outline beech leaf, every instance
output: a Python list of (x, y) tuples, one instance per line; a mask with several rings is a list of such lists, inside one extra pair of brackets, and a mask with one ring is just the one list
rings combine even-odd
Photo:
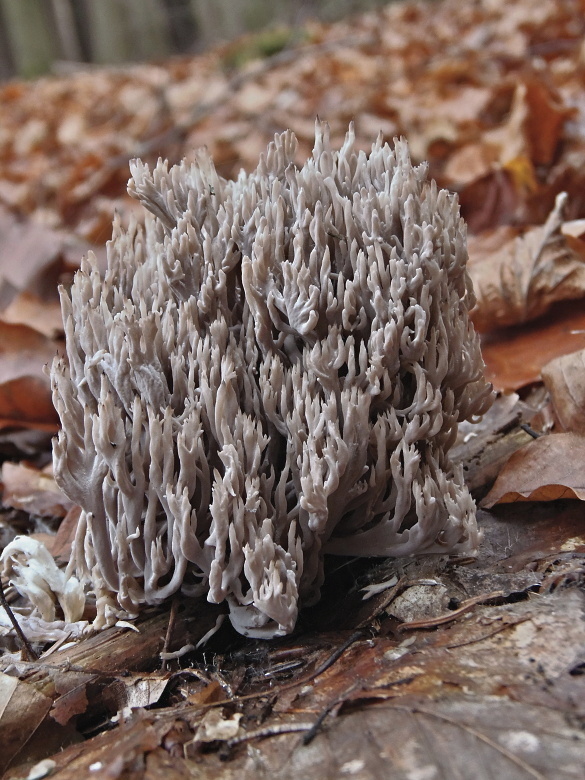
[(521, 501), (550, 501), (569, 498), (585, 500), (585, 436), (570, 432), (553, 434), (537, 438), (512, 455), (500, 472), (493, 487), (481, 503), (483, 508), (490, 508), (497, 504), (511, 503)]
[(555, 301), (579, 298), (585, 296), (585, 243), (561, 232), (567, 197), (563, 192), (557, 196), (554, 208), (543, 226), (529, 229), (522, 235), (504, 244), (497, 253), (481, 257), (473, 255), (473, 242), (470, 242), (470, 274), (473, 280), (477, 304), (471, 315), (476, 327), (481, 332), (526, 322), (543, 315)]
[(542, 370), (542, 377), (545, 385), (550, 392), (553, 405), (563, 429), (585, 434), (585, 348), (576, 352), (561, 356), (550, 361)]

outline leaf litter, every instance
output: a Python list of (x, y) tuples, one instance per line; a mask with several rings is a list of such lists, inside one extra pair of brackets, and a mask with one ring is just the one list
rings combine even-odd
[[(194, 601), (152, 611), (135, 622), (138, 634), (124, 624), (93, 636), (73, 636), (65, 621), (50, 626), (31, 614), (13, 585), (2, 583), (16, 618), (41, 654), (37, 661), (24, 660), (10, 625), (0, 621), (0, 739), (6, 776), (97, 777), (379, 777), (392, 767), (393, 777), (580, 778), (585, 754), (583, 729), (585, 534), (582, 515), (585, 317), (582, 310), (585, 220), (585, 119), (582, 3), (575, 0), (462, 3), (444, 0), (435, 4), (403, 3), (332, 25), (310, 23), (291, 48), (233, 70), (235, 43), (196, 57), (0, 85), (3, 110), (0, 128), (0, 451), (17, 463), (4, 463), (0, 522), (33, 533), (61, 561), (67, 560), (78, 513), (58, 496), (47, 470), (48, 438), (57, 428), (43, 365), (61, 348), (55, 284), (68, 283), (84, 251), (109, 239), (114, 210), (127, 222), (135, 210), (125, 193), (129, 157), (179, 159), (206, 144), (224, 176), (251, 167), (274, 133), (288, 126), (300, 137), (300, 157), (310, 152), (315, 114), (329, 121), (335, 139), (353, 118), (362, 145), (377, 131), (407, 135), (415, 159), (427, 159), (438, 184), (458, 192), (469, 230), (470, 268), (478, 294), (475, 322), (484, 335), (484, 359), (500, 395), (493, 411), (472, 431), (462, 430), (457, 450), (469, 483), (486, 508), (481, 512), (484, 540), (478, 561), (332, 561), (322, 603), (306, 611), (297, 633), (269, 645), (233, 637), (212, 606)], [(211, 632), (206, 647), (181, 653)]]

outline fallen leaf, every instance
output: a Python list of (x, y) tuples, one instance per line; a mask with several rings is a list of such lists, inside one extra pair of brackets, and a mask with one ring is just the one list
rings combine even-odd
[(9, 324), (0, 320), (0, 419), (4, 424), (33, 423), (42, 423), (54, 426), (59, 420), (53, 406), (49, 379), (44, 372), (44, 366), (51, 362), (57, 352), (58, 344), (25, 324)]
[(557, 433), (539, 437), (513, 454), (500, 472), (493, 487), (480, 505), (486, 508), (490, 508), (497, 504), (511, 503), (519, 501), (550, 501), (569, 498), (585, 500), (585, 438), (575, 433)]
[[(0, 744), (2, 748), (0, 752), (0, 773), (3, 773), (11, 761), (31, 737), (43, 721), (51, 706), (52, 700), (40, 693), (32, 686), (16, 678), (0, 672)], [(22, 717), (25, 712), (27, 717)]]
[(63, 331), (63, 324), (60, 303), (56, 301), (47, 301), (28, 292), (24, 292), (17, 295), (1, 313), (0, 318), (5, 322), (11, 324), (23, 324), (31, 327), (51, 339), (61, 335)]
[(50, 543), (46, 545), (51, 553), (55, 558), (64, 561), (68, 561), (71, 553), (71, 550), (75, 536), (79, 518), (82, 508), (76, 505), (69, 509), (67, 513), (59, 525), (56, 535), (51, 538)]
[(459, 190), (459, 199), (462, 215), (467, 223), (470, 233), (477, 233), (502, 225), (508, 225), (518, 220), (518, 216), (522, 208), (522, 200), (521, 195), (516, 188), (514, 179), (511, 172), (499, 167), (465, 185)]
[(520, 326), (499, 330), (482, 336), (482, 352), (486, 367), (486, 375), (497, 390), (517, 390), (531, 383), (540, 381), (542, 368), (553, 358), (585, 348), (585, 311), (581, 302), (557, 303), (545, 316), (533, 322)]
[(50, 517), (64, 517), (75, 506), (73, 502), (65, 496), (57, 485), (51, 473), (18, 463), (18, 464), (7, 462), (2, 465), (0, 478), (3, 484), (2, 505), (24, 510), (31, 514)]
[(510, 113), (505, 124), (496, 130), (486, 134), (486, 139), (492, 143), (501, 142), (500, 162), (504, 164), (519, 157), (527, 157), (535, 165), (546, 165), (551, 163), (558, 145), (564, 123), (573, 111), (564, 105), (561, 96), (536, 74), (532, 74), (517, 83)]
[(565, 431), (571, 431), (581, 434), (585, 434), (585, 349), (558, 357), (545, 365), (542, 370), (542, 377), (545, 385), (550, 392), (552, 401), (557, 417)]
[(432, 618), (443, 614), (448, 611), (449, 598), (447, 590), (440, 582), (426, 584), (414, 585), (396, 597), (386, 611), (404, 623)]
[(562, 192), (557, 198), (555, 206), (543, 227), (533, 228), (502, 246), (499, 252), (482, 256), (472, 254), (469, 269), (477, 299), (477, 303), (471, 314), (475, 326), (481, 332), (523, 323), (536, 318), (544, 313), (557, 301), (585, 297), (585, 242), (562, 234), (563, 214), (567, 199)]
[(56, 289), (60, 266), (60, 256), (65, 243), (65, 236), (32, 220), (18, 220), (3, 208), (0, 212), (0, 299), (5, 305), (14, 293), (25, 291), (39, 296), (46, 295), (47, 291), (56, 299)]
[(225, 694), (218, 681), (214, 680), (198, 691), (187, 696), (187, 700), (191, 705), (200, 706), (212, 702), (219, 701), (225, 698)]
[(129, 679), (124, 679), (125, 687), (123, 698), (119, 703), (118, 709), (121, 710), (125, 707), (135, 708), (142, 707), (148, 707), (157, 703), (168, 685), (170, 673), (157, 672), (149, 675), (145, 674), (133, 677)]
[(70, 722), (73, 718), (86, 712), (89, 704), (86, 687), (87, 683), (93, 679), (92, 675), (82, 675), (78, 674), (73, 681), (66, 675), (57, 673), (53, 676), (60, 679), (55, 679), (55, 686), (56, 692), (60, 694), (55, 700), (50, 711), (50, 717), (60, 725), (65, 725)]
[(451, 188), (458, 188), (489, 175), (498, 157), (498, 150), (492, 145), (478, 142), (466, 145), (454, 151), (449, 157), (443, 172), (445, 178)]
[(210, 709), (204, 716), (195, 735), (195, 741), (204, 742), (213, 742), (217, 740), (225, 741), (234, 737), (238, 734), (240, 721), (243, 716), (243, 713), (235, 713), (227, 718), (221, 709)]

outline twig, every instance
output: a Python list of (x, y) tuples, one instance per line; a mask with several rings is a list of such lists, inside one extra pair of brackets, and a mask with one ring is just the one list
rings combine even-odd
[(116, 669), (106, 670), (72, 664), (67, 661), (57, 664), (44, 662), (41, 657), (37, 660), (27, 661), (28, 660), (15, 661), (11, 660), (5, 664), (0, 661), (0, 668), (21, 667), (26, 670), (39, 671), (53, 670), (65, 673), (70, 673), (84, 674), (98, 676), (105, 678), (112, 678), (119, 677), (128, 678), (132, 676), (140, 677), (145, 675), (138, 672), (130, 672), (126, 669)]
[(317, 668), (309, 677), (310, 679), (314, 679), (322, 674), (334, 664), (340, 657), (351, 645), (364, 636), (364, 631), (361, 628), (352, 634), (343, 644), (334, 651), (330, 657)]
[(38, 655), (25, 635), (17, 621), (6, 599), (1, 579), (0, 577), (0, 603), (6, 612), (17, 636), (22, 644), (24, 650), (29, 660), (34, 661), (38, 660)]
[(529, 424), (525, 423), (520, 423), (519, 427), (533, 438), (535, 439), (539, 438), (543, 435), (542, 434), (534, 430)]
[(304, 746), (308, 745), (316, 737), (326, 718), (335, 708), (343, 704), (346, 699), (355, 687), (356, 686), (352, 686), (352, 689), (325, 707), (314, 722), (309, 730), (303, 735), (302, 742)]
[[(317, 669), (298, 680), (294, 680), (278, 687), (278, 693), (304, 686), (312, 681), (331, 667), (350, 646), (364, 636), (366, 632), (360, 629), (356, 631), (321, 664)], [(203, 704), (193, 706), (194, 711), (202, 711), (231, 704), (237, 704), (241, 702), (258, 699), (275, 694), (275, 689), (269, 690), (259, 691), (213, 702), (207, 702)], [(192, 708), (187, 706), (186, 711)]]
[[(178, 609), (178, 599), (176, 593), (172, 600), (168, 623), (162, 653), (165, 654), (169, 652), (170, 643)], [(165, 672), (167, 667), (167, 658), (163, 657), (160, 671)]]
[(443, 615), (425, 620), (413, 621), (404, 623), (396, 629), (400, 632), (417, 629), (434, 627), (440, 625), (450, 622), (471, 609), (476, 605), (505, 595), (504, 591), (495, 591), (488, 594), (484, 594), (470, 599), (466, 601), (457, 609)]
[(243, 742), (258, 738), (261, 738), (294, 732), (305, 731), (310, 731), (313, 727), (312, 723), (302, 723), (278, 724), (266, 727), (245, 733), (240, 736), (232, 738), (226, 742), (227, 749), (229, 749)]

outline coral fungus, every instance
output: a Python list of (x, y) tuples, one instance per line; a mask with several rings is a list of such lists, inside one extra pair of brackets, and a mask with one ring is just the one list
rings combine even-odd
[(193, 164), (149, 166), (134, 160), (129, 190), (150, 211), (144, 226), (115, 227), (104, 281), (91, 257), (84, 261), (69, 293), (61, 291), (68, 358), (55, 360), (52, 371), (54, 399), (63, 427), (54, 446), (55, 475), (62, 489), (83, 508), (70, 567), (97, 596), (97, 627), (183, 590), (184, 594), (206, 593), (209, 601), (228, 603), (231, 622), (240, 633), (265, 638), (292, 631), (300, 604), (318, 599), (325, 553), (385, 556), (474, 551), (479, 540), (473, 500), (449, 457), (459, 421), (484, 413), (491, 401), (477, 338), (467, 315), (474, 299), (468, 274), (465, 229), (455, 197), (427, 180), (427, 167), (411, 165), (405, 140), (391, 147), (378, 138), (368, 154), (356, 151), (351, 127), (339, 152), (331, 148), (327, 126), (318, 122), (313, 156), (301, 167), (295, 165), (296, 139), (290, 131), (276, 137), (254, 172), (229, 182), (220, 177), (203, 151)]

